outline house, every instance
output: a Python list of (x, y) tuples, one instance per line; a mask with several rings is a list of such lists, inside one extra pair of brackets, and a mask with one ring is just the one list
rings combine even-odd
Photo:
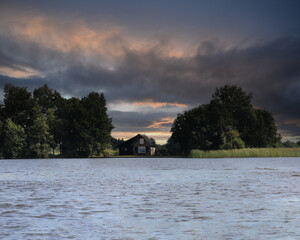
[(144, 135), (139, 134), (134, 137), (124, 142), (119, 145), (119, 155), (155, 155), (155, 147), (153, 142), (145, 135)]

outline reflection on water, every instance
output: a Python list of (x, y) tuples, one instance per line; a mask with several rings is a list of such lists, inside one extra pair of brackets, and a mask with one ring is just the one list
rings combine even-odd
[(0, 239), (173, 239), (300, 239), (300, 158), (282, 158), (280, 159), (61, 159), (39, 160), (0, 160)]

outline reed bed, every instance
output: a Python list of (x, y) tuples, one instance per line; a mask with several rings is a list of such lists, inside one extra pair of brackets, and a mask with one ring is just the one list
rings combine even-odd
[(300, 157), (300, 148), (247, 148), (243, 149), (223, 150), (202, 151), (204, 150), (192, 150), (190, 154), (189, 155), (190, 158), (245, 158), (266, 157)]

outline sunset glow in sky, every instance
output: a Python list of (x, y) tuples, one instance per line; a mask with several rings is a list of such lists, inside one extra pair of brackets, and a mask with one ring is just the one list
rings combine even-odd
[(66, 97), (83, 97), (92, 91), (103, 92), (107, 100), (108, 112), (114, 123), (113, 137), (128, 139), (138, 133), (143, 133), (155, 138), (158, 143), (164, 143), (170, 137), (170, 129), (177, 114), (209, 101), (216, 87), (220, 87), (226, 84), (234, 84), (253, 94), (253, 103), (256, 107), (268, 109), (275, 116), (278, 130), (285, 139), (298, 140), (300, 132), (300, 0), (263, 0), (257, 1), (219, 0), (191, 0), (181, 1), (173, 0), (147, 1), (129, 0), (99, 1), (59, 0), (46, 1), (30, 0), (26, 1), (2, 0), (0, 4), (0, 102), (3, 102), (3, 88), (6, 82), (21, 86), (26, 86), (31, 90), (46, 83)]

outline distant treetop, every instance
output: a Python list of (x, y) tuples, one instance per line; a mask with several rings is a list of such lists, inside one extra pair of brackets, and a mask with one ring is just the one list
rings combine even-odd
[(280, 135), (277, 134), (277, 129), (272, 114), (265, 110), (259, 109), (255, 109), (251, 103), (252, 95), (245, 92), (240, 87), (226, 85), (223, 87), (217, 88), (209, 104), (204, 104), (178, 115), (174, 122), (171, 130), (172, 134), (168, 144), (171, 149), (173, 144), (178, 144), (180, 151), (186, 154), (193, 149), (211, 150), (216, 149), (228, 149), (248, 147), (276, 147), (280, 141)]

